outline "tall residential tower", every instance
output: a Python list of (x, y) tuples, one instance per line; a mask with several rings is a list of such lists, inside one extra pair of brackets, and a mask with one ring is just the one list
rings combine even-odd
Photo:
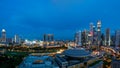
[(1, 36), (1, 42), (6, 42), (6, 30), (4, 29), (2, 29)]

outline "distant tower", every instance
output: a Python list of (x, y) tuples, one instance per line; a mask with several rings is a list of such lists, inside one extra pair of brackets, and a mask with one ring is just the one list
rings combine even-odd
[(44, 38), (43, 39), (45, 43), (47, 40), (47, 36), (48, 35), (44, 34)]
[(81, 31), (77, 31), (79, 32), (76, 32), (75, 37), (75, 43), (80, 46), (82, 46), (81, 41)]
[[(52, 34), (44, 34), (44, 39), (43, 39), (45, 43), (44, 45), (50, 45), (54, 45), (54, 35)], [(49, 43), (50, 44), (48, 44), (48, 43)]]
[(101, 34), (101, 45), (105, 45), (105, 35), (103, 34)]
[(93, 23), (90, 23), (90, 38), (92, 44), (93, 42), (93, 27), (94, 29)]
[(97, 35), (98, 39), (97, 37), (98, 45), (100, 45), (101, 39), (101, 21), (98, 21), (97, 24)]
[(108, 27), (106, 30), (106, 36), (105, 40), (107, 40), (105, 42), (107, 46), (110, 46), (110, 40), (111, 42), (110, 33), (110, 29)]
[(83, 46), (86, 46), (88, 43), (88, 39), (89, 41), (88, 36), (89, 31), (85, 30), (83, 32), (82, 30), (81, 37), (81, 41)]
[(1, 39), (2, 42), (6, 42), (6, 30), (4, 29), (3, 28), (1, 34), (2, 32), (1, 36), (2, 34)]
[(97, 31), (95, 26), (93, 26), (93, 44), (96, 45), (97, 45)]
[(15, 35), (14, 38), (14, 43), (19, 44), (20, 44), (20, 39), (18, 35)]
[(115, 33), (115, 47), (118, 47), (120, 44), (120, 30), (117, 30)]
[(44, 42), (49, 42), (54, 41), (54, 35), (52, 34), (44, 34)]
[(55, 35), (51, 34), (46, 35), (48, 36), (48, 41), (50, 41), (50, 42), (54, 40), (54, 37), (53, 36)]

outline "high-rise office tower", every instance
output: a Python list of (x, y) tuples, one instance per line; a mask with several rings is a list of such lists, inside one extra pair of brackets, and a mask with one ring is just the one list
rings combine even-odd
[(79, 32), (76, 32), (75, 37), (75, 42), (78, 46), (82, 46), (81, 39), (81, 31), (77, 31)]
[(83, 46), (87, 45), (88, 43), (88, 32), (89, 31), (86, 30), (82, 31), (81, 40)]
[(111, 46), (114, 46), (115, 48), (115, 42), (116, 38), (115, 40), (115, 35), (111, 35)]
[(18, 35), (15, 35), (14, 38), (14, 43), (19, 44), (20, 44), (20, 39)]
[(110, 44), (111, 42), (110, 33), (110, 29), (108, 27), (106, 30), (105, 42), (106, 44), (104, 45), (108, 46), (112, 45)]
[(6, 42), (6, 30), (4, 29), (2, 29), (2, 30), (1, 34), (2, 32), (1, 36), (1, 40), (2, 42)]
[(46, 46), (50, 45), (54, 45), (54, 35), (52, 34), (44, 34), (44, 40), (43, 38), (44, 42), (44, 45), (48, 45)]
[(97, 45), (97, 31), (94, 25), (93, 27), (93, 45)]
[(98, 45), (100, 45), (101, 39), (101, 21), (98, 21), (97, 24), (97, 38), (98, 36), (97, 41)]
[(54, 34), (48, 34), (48, 41), (53, 41), (54, 40), (53, 35)]
[(90, 31), (93, 31), (93, 27), (94, 27), (93, 23), (90, 23)]
[(105, 35), (103, 34), (101, 34), (101, 45), (105, 45)]
[(120, 44), (120, 30), (117, 30), (115, 33), (115, 47), (118, 47)]
[(44, 34), (44, 41), (51, 42), (49, 41), (54, 41), (54, 35), (52, 34)]
[(94, 26), (93, 23), (90, 23), (90, 39), (91, 41), (89, 42), (93, 43), (93, 33), (94, 35), (93, 30)]
[(47, 35), (45, 33), (44, 36), (43, 41), (46, 42), (47, 40)]

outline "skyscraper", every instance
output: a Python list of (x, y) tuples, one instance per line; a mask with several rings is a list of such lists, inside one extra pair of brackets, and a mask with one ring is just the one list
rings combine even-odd
[(1, 36), (1, 42), (6, 42), (6, 30), (4, 29), (2, 29)]
[(105, 44), (106, 46), (110, 46), (111, 44), (110, 45), (111, 41), (110, 34), (110, 29), (108, 28), (107, 27), (106, 31)]
[(116, 36), (115, 35), (111, 35), (111, 46), (114, 46), (115, 47)]
[(105, 35), (103, 34), (101, 34), (101, 45), (105, 45)]
[(115, 33), (115, 47), (119, 47), (117, 46), (120, 45), (120, 30), (117, 30)]
[(97, 40), (99, 46), (100, 45), (101, 39), (101, 21), (98, 21), (97, 24), (97, 38), (98, 36)]
[(89, 31), (85, 30), (83, 32), (82, 30), (81, 40), (83, 46), (84, 44), (84, 46), (88, 44), (88, 32)]
[(97, 45), (97, 31), (94, 25), (93, 27), (93, 45)]
[(93, 27), (94, 27), (93, 23), (90, 23), (90, 31), (93, 31)]
[(76, 32), (75, 37), (75, 42), (78, 46), (82, 46), (81, 39), (81, 31), (77, 31), (79, 32)]
[(54, 41), (54, 35), (52, 34), (44, 34), (44, 41), (50, 42), (48, 41)]
[(20, 44), (20, 39), (18, 35), (15, 35), (14, 37), (14, 41), (13, 39), (14, 43), (19, 44)]
[(54, 45), (54, 35), (52, 34), (44, 34), (44, 39), (43, 37), (44, 43), (44, 45), (48, 45), (46, 46), (50, 45)]
[(93, 33), (94, 35), (93, 30), (94, 26), (93, 23), (90, 23), (90, 42), (93, 43)]

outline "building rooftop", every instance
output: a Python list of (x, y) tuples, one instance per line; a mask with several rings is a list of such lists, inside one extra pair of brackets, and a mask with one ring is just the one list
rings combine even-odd
[(27, 56), (19, 66), (18, 68), (60, 68), (58, 66), (54, 61), (52, 57), (48, 56), (40, 56), (42, 57), (38, 56), (28, 56), (28, 58)]
[(82, 57), (90, 56), (90, 52), (85, 50), (86, 49), (78, 49), (74, 48), (76, 49), (69, 49), (63, 52), (64, 55), (71, 57), (81, 58)]
[[(55, 59), (57, 63), (60, 67), (65, 66), (69, 67), (68, 68), (75, 65), (81, 65), (79, 64), (83, 65), (81, 64), (87, 62), (90, 60), (96, 59), (95, 58), (91, 56), (87, 56), (87, 58), (79, 58), (73, 57), (69, 57), (63, 54), (57, 54), (55, 57)], [(61, 58), (62, 58), (62, 59), (61, 60)]]
[(4, 29), (2, 29), (2, 32), (6, 32), (6, 30)]

